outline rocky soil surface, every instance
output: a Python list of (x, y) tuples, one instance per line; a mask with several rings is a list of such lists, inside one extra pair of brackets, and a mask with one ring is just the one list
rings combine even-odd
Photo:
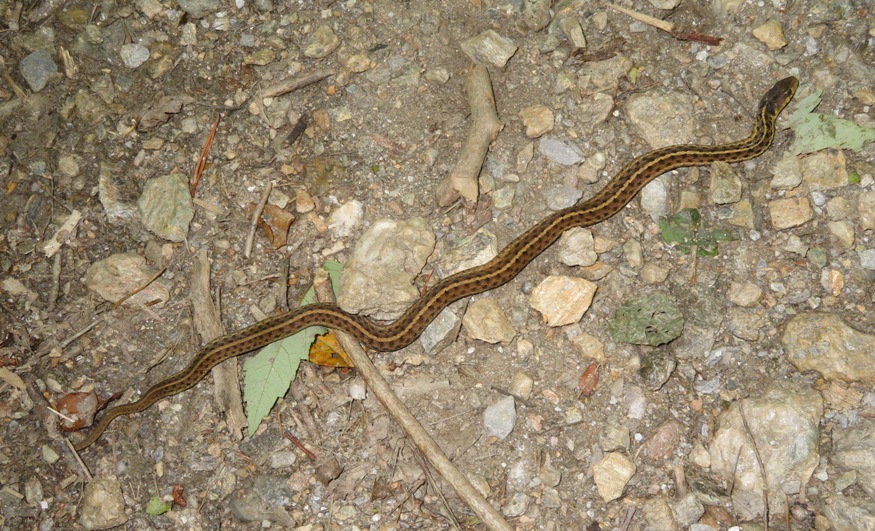
[[(875, 115), (875, 16), (868, 0), (634, 0), (621, 6), (672, 25), (671, 33), (598, 1), (256, 0), (0, 1), (0, 529), (452, 529), (483, 529), (487, 526), (429, 465), (353, 370), (303, 363), (291, 388), (249, 437), (238, 404), (214, 397), (215, 388), (236, 391), (244, 357), (229, 361), (225, 372), (137, 414), (118, 418), (95, 444), (75, 454), (59, 422), (70, 413), (128, 402), (186, 366), (204, 342), (298, 305), (326, 260), (342, 263), (340, 302), (379, 319), (392, 319), (443, 277), (484, 262), (542, 218), (592, 196), (637, 155), (672, 144), (722, 144), (748, 136), (760, 98), (780, 79), (795, 75), (801, 88), (780, 119), (773, 147), (752, 161), (681, 169), (660, 176), (611, 220), (569, 232), (507, 285), (453, 305), (410, 347), (372, 357), (401, 399), (471, 483), (514, 529), (763, 529), (875, 529)], [(473, 180), (455, 189), (447, 179), (464, 159), (476, 119), (470, 82), (473, 63), (484, 65), (501, 126)], [(806, 130), (798, 104), (821, 93), (815, 116), (827, 132)], [(666, 235), (666, 219), (672, 218), (695, 235), (675, 244)], [(259, 202), (267, 225), (250, 229)]]

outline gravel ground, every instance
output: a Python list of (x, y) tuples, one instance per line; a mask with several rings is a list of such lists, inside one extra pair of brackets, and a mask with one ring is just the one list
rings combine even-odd
[[(748, 136), (758, 101), (775, 82), (792, 74), (802, 82), (794, 103), (822, 90), (819, 112), (872, 127), (875, 101), (875, 18), (867, 0), (679, 1), (623, 2), (623, 6), (697, 33), (686, 41), (593, 1), (527, 2), (255, 1), (20, 2), (0, 0), (0, 178), (4, 191), (0, 236), (0, 529), (250, 529), (274, 526), (304, 529), (484, 529), (472, 510), (432, 471), (376, 399), (352, 400), (361, 383), (354, 371), (304, 365), (293, 385), (253, 437), (237, 438), (239, 425), (213, 398), (213, 377), (139, 414), (121, 418), (76, 461), (47, 406), (68, 395), (128, 400), (185, 366), (206, 339), (191, 297), (199, 252), (206, 255), (225, 330), (237, 330), (300, 300), (326, 258), (346, 263), (362, 236), (380, 220), (422, 217), (438, 245), (416, 282), (420, 291), (455, 267), (456, 248), (476, 232), (500, 248), (549, 213), (595, 194), (624, 164), (650, 149), (676, 143), (719, 144)], [(752, 162), (674, 171), (658, 179), (618, 215), (539, 257), (512, 282), (474, 300), (484, 302), (445, 349), (426, 350), (419, 341), (401, 351), (374, 355), (377, 366), (462, 472), (516, 529), (760, 529), (767, 517), (775, 527), (794, 529), (875, 529), (874, 477), (875, 349), (875, 151), (862, 128), (849, 135), (863, 143), (798, 153), (795, 129), (779, 129), (773, 148)], [(440, 186), (460, 156), (472, 119), (465, 88), (473, 38), (497, 36), (513, 55), (497, 47), (484, 51), (502, 129), (490, 149), (479, 180), (479, 202), (439, 206)], [(619, 307), (639, 295), (665, 294), (686, 320), (681, 337), (656, 347), (615, 341), (610, 325)], [(551, 275), (594, 282), (595, 294), (581, 320), (555, 327), (533, 301)], [(664, 242), (658, 219), (697, 206), (705, 225), (727, 233), (715, 256), (696, 256)], [(274, 248), (260, 229), (248, 258), (249, 204), (258, 202), (270, 182), (273, 218), (294, 214), (289, 244)], [(194, 173), (211, 128), (221, 116), (190, 215), (161, 226), (143, 203), (172, 204)], [(115, 309), (111, 302), (159, 271), (149, 291)], [(128, 252), (118, 277), (93, 266)], [(564, 256), (587, 244), (597, 262), (586, 265)], [(282, 436), (282, 426), (316, 454), (314, 460)], [(284, 92), (271, 89), (312, 75), (312, 83)]]

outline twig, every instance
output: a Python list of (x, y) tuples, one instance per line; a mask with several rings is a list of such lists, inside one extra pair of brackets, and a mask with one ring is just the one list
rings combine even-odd
[(690, 267), (690, 271), (689, 282), (692, 286), (697, 283), (697, 263), (698, 249), (698, 245), (692, 245), (690, 249), (691, 258)]
[(123, 304), (126, 300), (140, 292), (146, 288), (166, 271), (166, 267), (163, 267), (139, 286), (125, 295), (113, 304), (111, 310), (115, 310)]
[(206, 165), (210, 150), (215, 138), (216, 133), (221, 119), (221, 114), (219, 114), (216, 119), (211, 129), (207, 139), (202, 149), (194, 174), (190, 188), (191, 195), (194, 196), (201, 177)]
[(478, 177), (490, 145), (494, 141), (502, 127), (495, 108), (495, 101), (488, 71), (484, 65), (474, 65), (468, 71), (465, 81), (465, 86), (471, 111), (471, 124), (465, 144), (462, 149), (457, 163), (448, 177), (441, 182), (437, 190), (437, 201), (440, 206), (447, 207), (460, 197), (470, 203), (476, 202), (478, 195)]
[[(313, 415), (306, 403), (306, 397), (303, 389), (303, 385), (298, 385), (298, 380), (292, 384), (290, 391), (292, 396), (297, 403), (297, 407), (291, 409), (292, 414), (296, 421), (307, 434), (308, 438), (318, 443), (322, 441), (322, 436), (316, 425)], [(304, 364), (299, 369), (299, 374), (303, 374), (308, 377), (308, 380), (315, 378), (315, 372), (309, 364)]]
[(277, 283), (278, 297), (280, 308), (283, 312), (288, 312), (290, 309), (288, 300), (289, 288), (289, 280), (291, 256), (288, 245), (286, 244), (284, 252), (281, 253), (282, 259), (280, 266), (280, 270)]
[(632, 523), (632, 520), (638, 508), (634, 505), (630, 505), (627, 509), (619, 526), (619, 531), (626, 531)]
[(299, 89), (322, 80), (334, 74), (333, 72), (327, 71), (317, 71), (301, 77), (283, 80), (262, 90), (258, 95), (262, 98), (279, 96)]
[(607, 3), (608, 6), (615, 10), (625, 14), (639, 21), (662, 30), (670, 34), (676, 39), (684, 41), (694, 41), (716, 46), (722, 42), (722, 38), (701, 34), (691, 30), (687, 30), (676, 26), (672, 23), (643, 14), (611, 3)]
[(253, 213), (251, 221), (249, 233), (245, 244), (244, 255), (248, 260), (250, 257), (255, 234), (260, 217), (265, 207), (272, 190), (272, 182), (269, 180), (262, 196)]
[(769, 486), (766, 471), (756, 442), (748, 424), (744, 410), (743, 400), (739, 402), (739, 411), (746, 434), (750, 440), (753, 448), (755, 457), (758, 463), (763, 484), (763, 495), (764, 509), (763, 520), (764, 531), (768, 531), (769, 513), (769, 501), (768, 496)]
[(59, 347), (63, 351), (71, 344), (98, 324), (102, 322), (106, 319), (106, 314), (104, 313), (82, 329), (78, 332), (72, 336), (60, 343)]
[[(191, 287), (191, 297), (193, 309), (193, 320), (199, 334), (205, 343), (225, 334), (221, 323), (220, 312), (210, 296), (210, 266), (206, 250), (202, 249), (197, 255), (192, 272)], [(242, 440), (242, 429), (247, 424), (243, 410), (236, 360), (232, 358), (213, 368), (211, 372), (214, 379), (214, 396), (217, 403), (226, 414), (226, 424), (234, 437)]]
[(425, 459), (421, 452), (417, 451), (415, 457), (423, 471), (429, 483), (432, 487), (440, 500), (443, 507), (447, 514), (445, 515), (454, 529), (461, 531), (458, 519), (455, 515), (433, 476), (430, 468), (425, 461)]
[(60, 280), (62, 260), (61, 262), (62, 253), (55, 253), (52, 266), (52, 280), (51, 282), (48, 300), (49, 303), (47, 308), (49, 312), (53, 312), (59, 295), (60, 287)]
[(675, 27), (672, 23), (643, 14), (608, 2), (606, 5), (617, 11), (625, 14), (639, 21), (662, 30), (668, 33), (673, 33)]
[(85, 476), (89, 483), (93, 478), (89, 470), (79, 454), (75, 449), (72, 442), (69, 438), (64, 437), (63, 439), (69, 451), (69, 453), (78, 464), (81, 470)]
[(303, 452), (304, 452), (307, 457), (313, 461), (317, 461), (317, 456), (309, 450), (296, 438), (286, 429), (283, 433), (284, 437), (294, 444), (298, 448)]
[[(341, 344), (355, 364), (356, 368), (374, 395), (436, 470), (454, 489), (460, 498), (465, 501), (489, 528), (494, 530), (511, 531), (511, 527), (501, 515), (474, 487), (449, 459), (440, 447), (425, 430), (394, 392), (370, 358), (352, 337), (341, 331), (335, 330), (336, 335)], [(333, 301), (333, 293), (327, 278), (327, 273), (320, 273), (317, 280), (321, 277), (321, 282), (314, 281), (317, 298), (324, 302)]]

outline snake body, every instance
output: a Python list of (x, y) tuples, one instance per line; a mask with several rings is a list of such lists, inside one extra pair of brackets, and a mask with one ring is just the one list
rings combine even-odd
[(351, 334), (373, 351), (396, 351), (412, 343), (441, 311), (456, 300), (499, 287), (514, 278), (537, 256), (550, 246), (568, 229), (594, 225), (615, 215), (648, 183), (661, 174), (682, 167), (707, 165), (717, 161), (732, 163), (754, 158), (765, 152), (774, 140), (776, 119), (795, 94), (798, 84), (796, 77), (788, 77), (776, 83), (759, 102), (751, 135), (741, 141), (716, 146), (676, 145), (651, 151), (636, 158), (623, 167), (609, 183), (592, 198), (548, 216), (515, 239), (487, 263), (452, 275), (439, 282), (411, 306), (394, 322), (381, 324), (347, 312), (333, 304), (314, 304), (263, 320), (238, 331), (213, 340), (200, 349), (186, 368), (151, 387), (138, 401), (110, 408), (86, 437), (74, 445), (77, 450), (85, 449), (97, 440), (116, 417), (144, 411), (159, 400), (187, 390), (204, 378), (212, 368), (225, 360), (257, 349), (309, 327), (318, 325), (343, 330)]

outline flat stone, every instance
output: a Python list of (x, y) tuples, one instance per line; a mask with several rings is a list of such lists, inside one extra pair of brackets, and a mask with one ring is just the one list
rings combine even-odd
[(782, 338), (786, 359), (800, 371), (817, 371), (828, 380), (855, 381), (870, 385), (875, 384), (875, 336), (858, 331), (848, 325), (838, 315), (810, 312), (799, 314), (788, 321), (784, 327)]
[(526, 128), (526, 136), (529, 138), (537, 138), (553, 129), (555, 117), (552, 111), (544, 105), (534, 105), (522, 109), (519, 113), (520, 118)]
[(124, 498), (119, 480), (116, 476), (96, 476), (86, 485), (81, 503), (79, 523), (88, 530), (100, 530), (107, 529), (125, 524), (128, 520), (125, 510)]
[(796, 227), (804, 224), (813, 219), (814, 213), (808, 198), (804, 197), (781, 199), (769, 202), (768, 206), (772, 224), (777, 229), (784, 229)]
[(548, 326), (561, 326), (578, 322), (591, 304), (597, 285), (585, 279), (563, 276), (550, 276), (540, 283), (531, 294), (530, 305), (542, 314)]
[(489, 434), (500, 439), (505, 439), (513, 430), (517, 419), (517, 415), (515, 407), (515, 399), (511, 396), (506, 396), (488, 407), (484, 410), (483, 417), (484, 426)]
[(42, 50), (38, 50), (23, 58), (19, 64), (19, 72), (34, 92), (38, 92), (44, 89), (52, 77), (58, 73), (58, 69), (49, 52)]
[(517, 333), (499, 304), (493, 297), (483, 297), (470, 304), (462, 321), (471, 337), (489, 343), (500, 343), (507, 344), (511, 342)]
[(540, 140), (538, 144), (538, 149), (540, 153), (546, 157), (552, 162), (566, 166), (572, 166), (583, 162), (584, 158), (583, 152), (575, 145), (550, 137), (545, 137)]
[(320, 25), (306, 40), (303, 47), (303, 52), (306, 57), (317, 59), (321, 59), (332, 53), (340, 44), (340, 40), (329, 25)]
[(621, 497), (626, 485), (637, 469), (634, 463), (627, 457), (623, 454), (616, 452), (605, 454), (604, 458), (593, 466), (593, 477), (599, 494), (605, 503), (612, 501)]

